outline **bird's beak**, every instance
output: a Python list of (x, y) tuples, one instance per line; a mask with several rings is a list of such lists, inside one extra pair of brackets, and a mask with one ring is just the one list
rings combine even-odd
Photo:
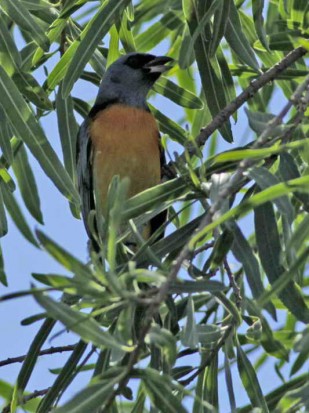
[[(166, 56), (158, 56), (143, 66), (143, 69), (147, 70), (148, 73), (158, 73), (160, 74), (165, 72), (171, 69), (172, 63), (173, 61), (174, 63), (174, 59), (171, 58)], [(169, 65), (165, 65), (169, 63), (171, 64)]]

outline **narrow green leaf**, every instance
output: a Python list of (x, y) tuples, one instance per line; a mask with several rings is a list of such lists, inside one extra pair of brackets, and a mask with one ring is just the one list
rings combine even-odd
[[(121, 216), (124, 210), (125, 204), (127, 197), (129, 185), (129, 179), (126, 177), (120, 180), (119, 176), (114, 176), (110, 184), (108, 192), (107, 220), (104, 224), (105, 229), (100, 233), (107, 234), (107, 257), (111, 271), (114, 273), (116, 266), (116, 259), (117, 249), (116, 245), (117, 241), (117, 235), (118, 235), (121, 223)], [(114, 279), (112, 282), (117, 290), (117, 286), (118, 282), (114, 283)], [(100, 220), (98, 220), (98, 226), (100, 229)]]
[(45, 34), (44, 30), (37, 24), (35, 20), (20, 0), (2, 0), (0, 6), (7, 15), (22, 29), (26, 31), (31, 35), (33, 39), (43, 50), (47, 51), (49, 46), (49, 40)]
[(296, 229), (293, 233), (291, 238), (287, 246), (287, 249), (293, 248), (297, 251), (298, 251), (304, 247), (307, 243), (306, 241), (309, 239), (309, 215), (306, 215), (303, 220), (299, 223)]
[[(199, 224), (202, 218), (201, 216), (196, 218), (187, 224), (170, 234), (166, 236), (157, 242), (152, 246), (152, 250), (157, 257), (162, 258), (169, 254), (174, 260), (174, 253), (182, 248), (184, 244), (188, 241), (192, 234)], [(146, 261), (143, 256), (141, 257), (137, 254), (135, 258), (138, 264), (141, 265)]]
[(213, 248), (210, 255), (205, 264), (203, 270), (205, 271), (209, 270), (212, 271), (219, 267), (222, 263), (230, 249), (233, 243), (233, 233), (228, 229), (224, 229), (224, 231), (220, 234), (216, 240)]
[[(33, 41), (31, 41), (22, 48), (20, 52), (21, 60), (21, 69), (25, 72), (29, 71), (31, 70), (33, 66), (32, 61), (34, 53), (38, 50), (37, 44)], [(47, 55), (46, 53), (45, 56)]]
[[(280, 258), (281, 254), (281, 245), (276, 221), (273, 208), (271, 203), (268, 202), (254, 209), (254, 215), (256, 238), (260, 259), (268, 279), (272, 286), (279, 283), (280, 278), (284, 278), (285, 269), (282, 267)], [(308, 322), (309, 318), (309, 310), (295, 282), (290, 280), (283, 289), (282, 287), (279, 297), (284, 304), (295, 316), (299, 321)]]
[(218, 11), (217, 9), (214, 16), (213, 33), (211, 40), (209, 53), (212, 57), (214, 56), (219, 45), (225, 33), (227, 26), (229, 17), (231, 0), (223, 0), (223, 1)]
[(292, 366), (290, 375), (293, 375), (297, 373), (309, 359), (309, 331), (308, 326), (298, 337), (296, 342), (294, 345), (294, 350), (298, 352), (299, 354), (296, 359)]
[(224, 346), (224, 364), (225, 378), (227, 389), (230, 404), (231, 412), (232, 412), (236, 411), (236, 407), (235, 394), (233, 384), (231, 369), (228, 354), (228, 346), (226, 343)]
[(181, 339), (182, 345), (191, 348), (196, 348), (198, 344), (198, 340), (197, 327), (195, 319), (195, 316), (194, 303), (190, 294), (187, 304), (186, 311), (186, 316), (187, 316), (185, 324), (181, 335)]
[(110, 0), (107, 4), (103, 3), (94, 17), (89, 22), (81, 34), (80, 40), (76, 40), (68, 50), (78, 42), (78, 45), (71, 61), (70, 62), (65, 74), (63, 82), (63, 97), (67, 97), (69, 94), (76, 80), (78, 79), (84, 68), (98, 44), (108, 31), (114, 22), (116, 18), (128, 4), (130, 0)]
[(123, 15), (121, 22), (119, 33), (120, 40), (124, 48), (127, 53), (136, 51), (137, 49), (136, 48), (134, 36), (133, 36), (131, 28), (131, 21), (128, 16), (128, 7)]
[(138, 394), (136, 400), (136, 401), (130, 413), (144, 413), (146, 412), (145, 407), (146, 396), (145, 391), (142, 384), (141, 384), (139, 388)]
[(40, 204), (40, 200), (36, 183), (34, 175), (30, 165), (28, 159), (27, 153), (25, 147), (21, 145), (16, 154), (12, 165), (15, 176), (17, 180), (19, 189), (21, 193), (23, 200), (27, 208), (30, 213), (40, 224), (44, 224)]
[[(209, 24), (205, 25), (205, 31), (198, 36), (194, 44), (194, 48), (198, 67), (204, 92), (208, 107), (213, 117), (222, 109), (226, 106), (226, 94), (224, 88), (224, 86), (218, 64), (215, 58), (210, 58), (209, 53), (209, 47), (208, 43), (211, 36)], [(207, 6), (206, 3), (201, 2), (197, 5), (190, 0), (183, 0), (183, 6), (187, 22), (192, 36), (199, 25), (204, 15), (204, 10), (199, 10), (205, 6)], [(233, 139), (229, 120), (220, 128), (220, 132), (226, 141), (231, 142)]]
[(119, 42), (119, 34), (115, 24), (110, 28), (109, 33), (109, 38), (110, 36), (109, 43), (108, 54), (107, 56), (106, 67), (108, 67), (115, 61), (120, 57)]
[(176, 360), (177, 355), (176, 342), (175, 338), (169, 330), (162, 328), (157, 325), (153, 325), (149, 331), (146, 337), (146, 343), (150, 343), (162, 349), (162, 352), (166, 359), (169, 365), (169, 368), (173, 366)]
[(154, 89), (155, 91), (171, 100), (180, 106), (192, 109), (203, 109), (203, 103), (200, 98), (195, 95), (191, 92), (177, 85), (173, 82), (166, 78), (162, 78), (154, 84)]
[(132, 351), (132, 348), (121, 344), (112, 337), (108, 332), (103, 330), (99, 324), (94, 319), (83, 313), (72, 309), (67, 305), (63, 303), (55, 301), (48, 297), (38, 293), (33, 294), (37, 302), (48, 312), (49, 316), (62, 322), (69, 330), (74, 332), (80, 336), (83, 341), (90, 343), (101, 348), (118, 348), (127, 351)]
[(116, 384), (120, 382), (125, 372), (125, 367), (113, 367), (112, 369), (108, 370), (108, 372), (104, 374), (104, 379), (90, 384), (85, 388), (78, 392), (78, 394), (62, 406), (55, 409), (53, 413), (77, 413), (94, 412), (103, 406), (105, 402), (113, 391)]
[[(216, 55), (222, 76), (222, 80), (224, 84), (224, 89), (226, 96), (227, 103), (228, 102), (230, 102), (236, 98), (236, 90), (233, 79), (232, 74), (229, 68), (228, 62), (220, 46), (217, 49)], [(237, 112), (235, 112), (233, 116), (233, 117), (236, 123), (237, 120)], [(206, 124), (208, 123), (204, 123), (204, 125)]]
[(5, 113), (1, 106), (0, 107), (0, 122), (1, 126), (0, 131), (0, 146), (4, 157), (8, 163), (9, 164), (11, 164), (13, 160), (13, 153), (10, 141), (13, 135), (8, 121)]
[[(282, 298), (281, 300), (299, 320), (308, 323), (309, 317), (309, 310), (300, 288), (294, 281), (290, 281), (296, 277), (298, 268), (304, 265), (308, 257), (309, 247), (307, 247), (296, 259), (289, 269), (282, 274), (277, 280), (273, 282), (270, 290), (265, 291), (262, 295), (258, 300), (258, 304), (262, 306), (270, 300), (273, 296), (277, 295), (281, 298), (281, 292), (282, 290), (285, 294), (284, 298), (286, 302), (284, 302)], [(287, 291), (287, 285), (292, 291)]]
[(245, 159), (262, 159), (281, 152), (287, 149), (298, 149), (304, 147), (305, 145), (304, 141), (299, 140), (282, 146), (276, 145), (276, 144), (271, 147), (267, 148), (257, 149), (237, 149), (223, 152), (210, 158), (206, 161), (205, 166), (208, 170), (213, 167), (217, 163), (232, 162), (239, 161)]
[(0, 238), (6, 235), (8, 231), (8, 227), (6, 215), (4, 207), (4, 203), (2, 191), (2, 185), (0, 185)]
[[(198, 37), (202, 35), (205, 29), (205, 26), (208, 25), (211, 19), (219, 9), (219, 11), (223, 10), (223, 0), (214, 0), (209, 7), (207, 11), (201, 18), (199, 22), (194, 31), (191, 31), (191, 37), (190, 42), (184, 50), (183, 48), (183, 55), (180, 55), (180, 67), (183, 68), (188, 67), (189, 61), (188, 61), (194, 48), (195, 43)], [(218, 24), (217, 19), (215, 22), (215, 26), (219, 25)], [(215, 53), (210, 54), (211, 57)]]
[[(216, 413), (217, 411), (206, 400), (207, 394), (206, 383), (208, 372), (208, 367), (202, 369), (202, 371), (198, 376), (195, 392), (196, 397), (195, 398), (192, 413)], [(201, 360), (200, 365), (203, 365), (207, 356), (207, 352), (202, 352), (201, 355)]]
[[(76, 168), (76, 143), (78, 130), (78, 126), (75, 119), (73, 111), (73, 102), (71, 97), (63, 98), (62, 95), (62, 84), (58, 91), (56, 101), (56, 109), (57, 113), (58, 127), (61, 143), (64, 162), (65, 167), (67, 172), (71, 178), (75, 186), (77, 185)], [(78, 208), (71, 208), (73, 215), (78, 219), (80, 215)]]
[(3, 183), (7, 185), (8, 189), (12, 192), (15, 191), (16, 188), (15, 183), (13, 180), (6, 167), (2, 165), (0, 168), (0, 179)]
[(189, 281), (185, 280), (183, 281), (179, 280), (171, 283), (170, 282), (169, 291), (172, 294), (194, 293), (213, 292), (223, 291), (227, 288), (221, 282), (213, 280), (213, 281), (208, 280), (198, 281)]
[(156, 108), (150, 104), (148, 102), (148, 105), (155, 117), (159, 125), (160, 131), (163, 133), (167, 134), (172, 139), (182, 144), (183, 145), (185, 145), (187, 140), (187, 132), (177, 123), (172, 120), (166, 116)]
[(50, 411), (54, 403), (65, 390), (69, 385), (74, 378), (77, 372), (77, 366), (79, 362), (87, 347), (87, 342), (79, 341), (76, 345), (73, 351), (56, 379), (46, 395), (42, 399), (36, 412), (37, 413), (44, 413)]
[(35, 336), (30, 346), (25, 359), (22, 366), (17, 378), (17, 382), (12, 397), (11, 406), (12, 412), (16, 408), (18, 401), (22, 395), (24, 390), (28, 383), (34, 368), (39, 355), (39, 353), (47, 338), (55, 324), (55, 321), (49, 318), (47, 318), (43, 323), (38, 332)]
[[(287, 31), (276, 33), (269, 35), (269, 49), (272, 51), (290, 51), (294, 49), (298, 46), (299, 42), (298, 41), (301, 35), (302, 34), (298, 31), (291, 31), (287, 30)], [(254, 47), (258, 50), (262, 49), (262, 48), (259, 41), (254, 42)]]
[[(212, 405), (214, 409), (218, 411), (219, 406), (218, 391), (218, 352), (213, 357), (210, 364), (206, 369), (207, 371), (205, 379), (204, 387), (205, 401)], [(212, 409), (210, 410), (205, 408), (203, 411), (211, 413)]]
[[(106, 49), (100, 46), (98, 46), (95, 50), (91, 58), (90, 57), (89, 63), (95, 72), (101, 79), (104, 74), (107, 66), (106, 58), (107, 54), (107, 53)], [(80, 39), (81, 31), (79, 27), (72, 22), (70, 26), (71, 31), (73, 32), (73, 36), (75, 40), (76, 40)]]
[(50, 3), (46, 0), (21, 0), (22, 2), (28, 10), (33, 10), (31, 11), (38, 10), (44, 10), (52, 8), (51, 3)]
[[(234, 241), (231, 250), (236, 259), (243, 265), (244, 271), (246, 277), (251, 291), (254, 298), (258, 298), (264, 291), (264, 287), (262, 281), (258, 261), (249, 243), (235, 222), (233, 228)], [(274, 317), (276, 317), (276, 309), (272, 304), (268, 304), (266, 308), (270, 313)]]
[(1, 245), (0, 243), (0, 283), (7, 287), (8, 286), (7, 277), (6, 278), (4, 263), (2, 250)]
[(252, 9), (253, 19), (257, 36), (267, 51), (270, 51), (269, 48), (265, 30), (264, 25), (263, 11), (264, 5), (264, 0), (257, 0), (252, 2)]
[(230, 4), (230, 11), (229, 18), (226, 31), (225, 32), (225, 37), (231, 48), (236, 54), (240, 60), (254, 69), (259, 71), (259, 65), (252, 48), (247, 38), (243, 32), (240, 20), (237, 9), (233, 1)]
[(79, 43), (76, 39), (76, 41), (72, 43), (61, 58), (57, 63), (53, 69), (49, 74), (46, 81), (48, 88), (49, 91), (51, 91), (55, 89), (55, 88), (60, 82), (64, 77), (67, 71), (68, 67), (74, 56), (79, 45)]
[(79, 204), (79, 196), (76, 189), (51, 146), (47, 140), (41, 127), (35, 118), (30, 108), (24, 100), (15, 85), (3, 69), (0, 66), (0, 101), (7, 116), (10, 120), (15, 133), (19, 137), (25, 142), (42, 167), (44, 171), (62, 193), (75, 203)]
[[(286, 382), (273, 391), (269, 393), (265, 396), (268, 406), (271, 412), (275, 411), (278, 403), (286, 394), (290, 390), (295, 389), (300, 387), (306, 383), (308, 383), (308, 373), (306, 373)], [(252, 404), (238, 409), (238, 413), (252, 413)]]
[(174, 30), (183, 24), (182, 20), (180, 18), (177, 14), (172, 11), (167, 11), (158, 22), (149, 27), (135, 38), (136, 50), (143, 52), (147, 52), (152, 49), (163, 40)]
[(19, 70), (13, 74), (12, 79), (19, 90), (23, 96), (39, 108), (45, 110), (52, 110), (53, 106), (47, 95), (46, 91), (42, 88), (34, 77), (29, 73), (23, 72)]
[(178, 62), (180, 68), (184, 70), (188, 69), (194, 63), (195, 59), (194, 49), (192, 43), (192, 48), (190, 52), (189, 49), (192, 39), (190, 33), (189, 28), (187, 24), (185, 24), (184, 29), (182, 36), (179, 53)]
[(286, 408), (287, 407), (291, 408), (289, 410), (293, 409), (295, 411), (300, 410), (299, 407), (303, 408), (306, 410), (301, 409), (305, 412), (307, 412), (309, 407), (309, 384), (308, 382), (305, 384), (300, 388), (291, 391), (284, 395), (283, 397), (278, 404), (278, 408), (282, 411), (287, 411)]
[(165, 413), (187, 413), (187, 410), (183, 406), (179, 400), (172, 392), (172, 385), (168, 376), (161, 374), (155, 370), (148, 368), (143, 370), (142, 381), (145, 387), (146, 392), (148, 395), (153, 405)]
[(16, 226), (24, 237), (31, 243), (36, 247), (39, 248), (38, 244), (30, 228), (29, 227), (27, 222), (14, 196), (8, 189), (5, 184), (1, 184), (1, 190), (5, 206), (11, 217)]
[(156, 206), (161, 206), (165, 202), (172, 199), (174, 200), (185, 193), (187, 185), (181, 178), (176, 178), (165, 183), (158, 185), (147, 190), (129, 199), (126, 204), (127, 204), (123, 211), (123, 220), (128, 220), (133, 218), (149, 210), (155, 209)]
[(246, 108), (245, 107), (245, 112), (248, 118), (249, 124), (249, 125), (253, 131), (257, 133), (257, 135), (259, 135), (269, 126), (269, 122), (270, 122), (274, 119), (275, 115), (268, 113), (256, 111), (255, 112), (251, 111)]
[(241, 316), (239, 310), (233, 302), (228, 298), (226, 296), (223, 292), (213, 292), (212, 294), (215, 296), (217, 300), (221, 302), (221, 303), (225, 308), (231, 315), (233, 318), (236, 325), (236, 327), (240, 325), (242, 321)]
[[(260, 188), (263, 189), (269, 188), (279, 183), (279, 179), (264, 167), (254, 167), (250, 169), (249, 174), (250, 177), (255, 180), (255, 181)], [(294, 216), (294, 210), (292, 204), (287, 196), (282, 196), (284, 197), (279, 197), (274, 200), (274, 202), (281, 214), (286, 215), (290, 224), (293, 222)]]
[[(300, 27), (301, 28), (305, 17), (304, 16), (305, 12), (309, 13), (308, 12), (308, 2), (305, 0), (292, 0), (290, 4), (291, 10), (291, 21), (292, 21), (294, 26), (296, 27)], [(288, 22), (288, 24), (291, 24), (291, 22)]]
[(78, 98), (73, 98), (74, 109), (84, 118), (86, 118), (88, 115), (90, 111), (91, 107), (88, 103)]
[(203, 325), (198, 324), (196, 327), (197, 334), (198, 336), (198, 340), (201, 344), (203, 348), (211, 349), (213, 344), (213, 343), (217, 342), (222, 336), (224, 330), (219, 327), (219, 326), (211, 324)]
[(246, 354), (242, 349), (237, 339), (237, 364), (240, 376), (244, 387), (252, 404), (252, 407), (257, 407), (261, 408), (263, 413), (268, 413), (269, 411), (265, 400), (257, 377), (255, 371)]
[(12, 74), (15, 70), (15, 69), (21, 65), (21, 58), (18, 50), (10, 32), (8, 29), (6, 24), (2, 16), (0, 16), (0, 52), (1, 64), (7, 72), (7, 73)]
[[(301, 176), (296, 162), (292, 154), (285, 152), (280, 153), (280, 161), (278, 171), (280, 178), (284, 181), (288, 181), (292, 179), (298, 178)], [(309, 195), (305, 193), (295, 192), (294, 194), (297, 199), (302, 202), (302, 203), (307, 212), (309, 208)]]
[[(54, 20), (54, 16), (51, 15), (52, 23), (48, 31), (47, 36), (51, 44), (56, 41), (58, 41), (61, 36), (61, 34), (66, 27), (67, 22), (63, 19), (58, 18)], [(48, 54), (44, 54), (44, 50), (39, 47), (32, 51), (31, 49), (30, 55), (27, 60), (31, 67), (35, 67), (42, 64), (57, 51), (51, 52)]]
[(72, 14), (85, 4), (88, 0), (71, 0), (71, 1), (66, 3), (62, 9), (61, 12), (60, 17), (66, 19)]
[(42, 232), (37, 229), (36, 234), (39, 241), (49, 253), (53, 257), (62, 265), (68, 270), (72, 272), (76, 277), (81, 279), (85, 281), (92, 278), (92, 274), (90, 269), (85, 265), (53, 241)]
[(102, 300), (107, 299), (106, 292), (106, 288), (94, 281), (95, 280), (85, 282), (85, 280), (77, 277), (68, 277), (56, 274), (46, 274), (32, 273), (33, 278), (41, 283), (59, 290), (68, 292), (68, 294), (72, 294), (85, 297), (90, 295), (93, 299), (97, 298)]
[(255, 301), (251, 300), (247, 300), (246, 304), (247, 310), (252, 317), (259, 319), (262, 326), (262, 335), (260, 341), (265, 351), (275, 357), (288, 362), (289, 360), (289, 352), (281, 341), (275, 338), (273, 332), (272, 328), (266, 319), (261, 312), (261, 307)]

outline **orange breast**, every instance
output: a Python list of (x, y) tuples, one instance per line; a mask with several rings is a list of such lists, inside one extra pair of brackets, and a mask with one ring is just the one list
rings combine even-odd
[(161, 174), (160, 167), (159, 133), (155, 119), (152, 115), (144, 110), (118, 104), (115, 104), (99, 113), (91, 124), (90, 135), (92, 140), (94, 151), (93, 163), (94, 183), (96, 194), (96, 201), (104, 216), (106, 212), (106, 204), (108, 188), (113, 176), (118, 175), (122, 178), (127, 176), (130, 180), (129, 193), (129, 198), (146, 189), (159, 183)]

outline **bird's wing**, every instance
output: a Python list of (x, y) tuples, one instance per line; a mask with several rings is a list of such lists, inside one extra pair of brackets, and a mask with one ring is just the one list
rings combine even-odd
[(89, 121), (87, 118), (80, 127), (77, 138), (77, 143), (76, 158), (78, 182), (79, 191), (81, 199), (81, 204), (82, 214), (86, 230), (88, 235), (91, 240), (93, 240), (93, 236), (91, 233), (88, 223), (89, 215), (91, 210), (95, 210), (95, 204), (93, 187), (92, 164), (92, 145), (89, 133)]
[[(167, 216), (167, 210), (164, 210), (150, 220), (151, 230), (151, 234), (152, 234), (166, 222)], [(162, 182), (164, 178), (163, 173), (164, 167), (166, 164), (165, 152), (161, 144), (161, 137), (159, 131), (158, 134), (158, 138), (160, 150), (160, 157), (161, 177)], [(157, 240), (161, 239), (164, 235), (164, 231), (158, 236)]]

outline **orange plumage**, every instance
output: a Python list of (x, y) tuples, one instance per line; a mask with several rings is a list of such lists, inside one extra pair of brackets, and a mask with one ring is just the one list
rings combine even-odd
[(145, 110), (121, 104), (114, 104), (98, 113), (94, 119), (90, 127), (90, 134), (93, 146), (93, 171), (94, 185), (96, 196), (96, 203), (102, 212), (103, 216), (106, 214), (106, 205), (108, 188), (113, 176), (118, 175), (122, 178), (127, 177), (130, 179), (130, 183), (128, 196), (131, 197), (144, 190), (160, 183), (161, 170), (160, 165), (160, 152), (159, 133), (157, 125), (153, 115)]

